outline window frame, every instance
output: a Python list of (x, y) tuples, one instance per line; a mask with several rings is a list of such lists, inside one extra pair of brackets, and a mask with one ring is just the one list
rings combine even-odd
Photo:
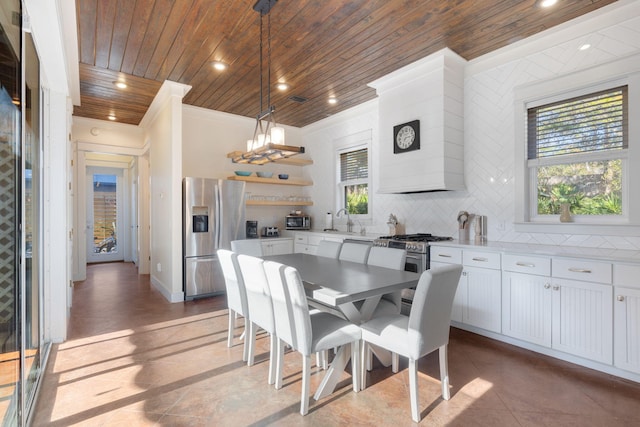
[[(346, 207), (344, 202), (345, 198), (344, 196), (345, 188), (350, 185), (367, 184), (368, 192), (368, 205), (367, 214), (350, 214), (351, 219), (364, 220), (370, 220), (372, 217), (373, 204), (372, 189), (372, 153), (371, 149), (372, 131), (368, 130), (334, 141), (334, 149), (335, 183), (336, 192), (335, 199), (335, 212)], [(366, 179), (361, 179), (345, 181), (341, 181), (341, 155), (350, 152), (361, 150), (362, 149), (367, 149), (367, 167), (368, 171)]]
[[(634, 166), (640, 164), (640, 123), (636, 123), (632, 120), (640, 108), (640, 71), (636, 57), (628, 57), (573, 73), (519, 86), (514, 91), (515, 154), (514, 177), (514, 228), (516, 232), (525, 233), (571, 233), (578, 234), (622, 236), (640, 232), (640, 200), (630, 197), (632, 184), (640, 181), (640, 168)], [(530, 108), (625, 85), (628, 86), (628, 145), (626, 158), (623, 158), (622, 195), (625, 206), (625, 215), (616, 215), (615, 219), (604, 218), (605, 216), (589, 216), (585, 219), (577, 218), (573, 223), (562, 223), (552, 215), (548, 218), (533, 217), (531, 195), (536, 193), (536, 205), (535, 209), (537, 213), (537, 189), (532, 183), (527, 155), (527, 113)]]
[[(618, 149), (602, 150), (568, 154), (545, 156), (537, 156), (531, 159), (529, 158), (531, 125), (528, 121), (531, 109), (554, 104), (560, 104), (580, 98), (585, 98), (605, 92), (614, 91), (621, 86), (612, 86), (604, 90), (590, 91), (586, 87), (586, 92), (574, 97), (564, 97), (558, 101), (546, 102), (542, 99), (538, 102), (526, 105), (527, 117), (525, 121), (528, 131), (526, 139), (528, 179), (529, 183), (529, 194), (528, 201), (530, 222), (542, 222), (557, 221), (559, 214), (538, 214), (538, 167), (611, 160), (621, 160), (622, 164), (621, 186), (622, 210), (621, 215), (582, 215), (572, 214), (573, 222), (589, 224), (612, 224), (628, 222), (628, 200), (629, 196), (627, 175), (628, 167), (628, 145)], [(628, 131), (629, 125), (628, 105), (629, 101), (628, 85), (624, 85), (624, 101), (626, 109), (623, 116), (624, 124)], [(627, 130), (627, 137), (626, 144), (630, 143)]]

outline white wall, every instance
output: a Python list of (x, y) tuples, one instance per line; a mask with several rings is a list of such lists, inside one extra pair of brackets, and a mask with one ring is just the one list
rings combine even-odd
[[(517, 233), (513, 223), (516, 192), (514, 185), (514, 100), (514, 89), (520, 85), (588, 68), (595, 65), (640, 52), (640, 1), (621, 1), (598, 12), (583, 17), (470, 62), (465, 71), (465, 180), (467, 191), (388, 195), (384, 194), (373, 194), (373, 221), (367, 228), (369, 232), (387, 233), (386, 220), (391, 212), (406, 226), (406, 232), (430, 232), (438, 235), (457, 236), (456, 218), (458, 211), (463, 210), (488, 216), (488, 239), (495, 240), (640, 250), (640, 236), (625, 236), (580, 235), (561, 233)], [(380, 140), (377, 128), (377, 103), (373, 101), (303, 128), (304, 143), (315, 162), (310, 171), (315, 182), (335, 182), (333, 164), (332, 141), (369, 129), (373, 130), (372, 163), (377, 166), (380, 147)], [(329, 210), (335, 211), (335, 185), (316, 185), (311, 192), (315, 203), (313, 214), (318, 215)], [(577, 47), (588, 41), (592, 46), (588, 51), (578, 51)], [(632, 195), (638, 192), (637, 187), (632, 190)]]
[(182, 156), (182, 98), (191, 87), (165, 80), (140, 125), (145, 129), (149, 143), (150, 189), (150, 232), (151, 284), (171, 302), (184, 301), (184, 296), (182, 289), (182, 240), (181, 231), (182, 217), (181, 198)]
[[(182, 167), (183, 177), (188, 176), (211, 178), (224, 178), (234, 175), (234, 170), (253, 171), (266, 171), (273, 172), (275, 177), (278, 173), (286, 173), (293, 177), (309, 177), (306, 167), (286, 166), (273, 163), (261, 166), (234, 164), (226, 154), (235, 151), (246, 151), (246, 141), (254, 136), (255, 119), (184, 105), (183, 110), (183, 134)], [(284, 217), (293, 207), (250, 207), (246, 210), (246, 220), (258, 220), (259, 227), (268, 226), (284, 227)], [(310, 190), (303, 187), (257, 184), (247, 183), (247, 192), (265, 195), (301, 195)], [(285, 126), (285, 144), (297, 146), (302, 145), (302, 133), (299, 128)]]
[(26, 0), (24, 13), (28, 16), (31, 24), (31, 30), (40, 61), (41, 83), (44, 94), (42, 98), (43, 120), (43, 140), (44, 184), (43, 193), (44, 207), (44, 275), (42, 283), (44, 294), (44, 337), (46, 341), (61, 342), (65, 340), (67, 335), (67, 318), (69, 306), (67, 299), (67, 294), (71, 284), (71, 274), (67, 257), (72, 244), (70, 237), (72, 230), (67, 227), (69, 214), (67, 200), (72, 195), (68, 184), (72, 178), (67, 174), (70, 161), (69, 155), (70, 113), (69, 102), (70, 92), (67, 84), (70, 71), (66, 66), (65, 59), (70, 54), (63, 49), (62, 28), (62, 18), (58, 12), (58, 2), (37, 2), (33, 0)]

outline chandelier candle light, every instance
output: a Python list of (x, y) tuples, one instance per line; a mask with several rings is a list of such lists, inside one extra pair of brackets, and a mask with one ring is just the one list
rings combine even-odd
[[(275, 106), (271, 105), (271, 92), (270, 88), (271, 72), (271, 24), (269, 12), (278, 0), (258, 0), (252, 8), (260, 14), (260, 112), (257, 116), (253, 138), (247, 141), (247, 153), (233, 153), (229, 155), (234, 163), (242, 163), (261, 164), (289, 157), (296, 154), (304, 153), (304, 147), (284, 146), (285, 138), (284, 128), (277, 125), (275, 118)], [(263, 90), (263, 16), (267, 16), (267, 78), (266, 103), (264, 103)], [(267, 108), (263, 109), (266, 104)]]

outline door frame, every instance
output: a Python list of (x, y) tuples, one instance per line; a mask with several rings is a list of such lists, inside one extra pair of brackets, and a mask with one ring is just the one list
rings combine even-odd
[[(103, 152), (102, 153), (86, 150), (79, 148), (77, 152), (76, 186), (77, 190), (77, 197), (75, 207), (77, 212), (76, 223), (77, 232), (76, 237), (77, 248), (76, 255), (77, 268), (75, 280), (80, 281), (86, 279), (87, 249), (86, 222), (87, 218), (86, 205), (87, 190), (86, 187), (86, 169), (91, 166), (112, 167), (118, 167), (129, 172), (137, 159), (136, 154), (111, 154)], [(131, 232), (129, 211), (130, 212), (129, 206), (123, 211), (125, 212), (123, 221), (125, 226), (123, 239), (124, 257), (125, 262), (131, 261), (131, 254), (129, 233)], [(127, 178), (123, 188), (125, 192), (123, 197), (127, 204), (131, 199), (129, 192), (130, 186), (131, 174), (127, 172)]]

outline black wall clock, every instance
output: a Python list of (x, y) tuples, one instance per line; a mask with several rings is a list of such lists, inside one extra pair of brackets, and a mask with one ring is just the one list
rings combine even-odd
[(393, 139), (394, 153), (401, 153), (416, 150), (420, 148), (420, 135), (419, 120), (415, 120), (410, 122), (394, 126), (393, 131)]

